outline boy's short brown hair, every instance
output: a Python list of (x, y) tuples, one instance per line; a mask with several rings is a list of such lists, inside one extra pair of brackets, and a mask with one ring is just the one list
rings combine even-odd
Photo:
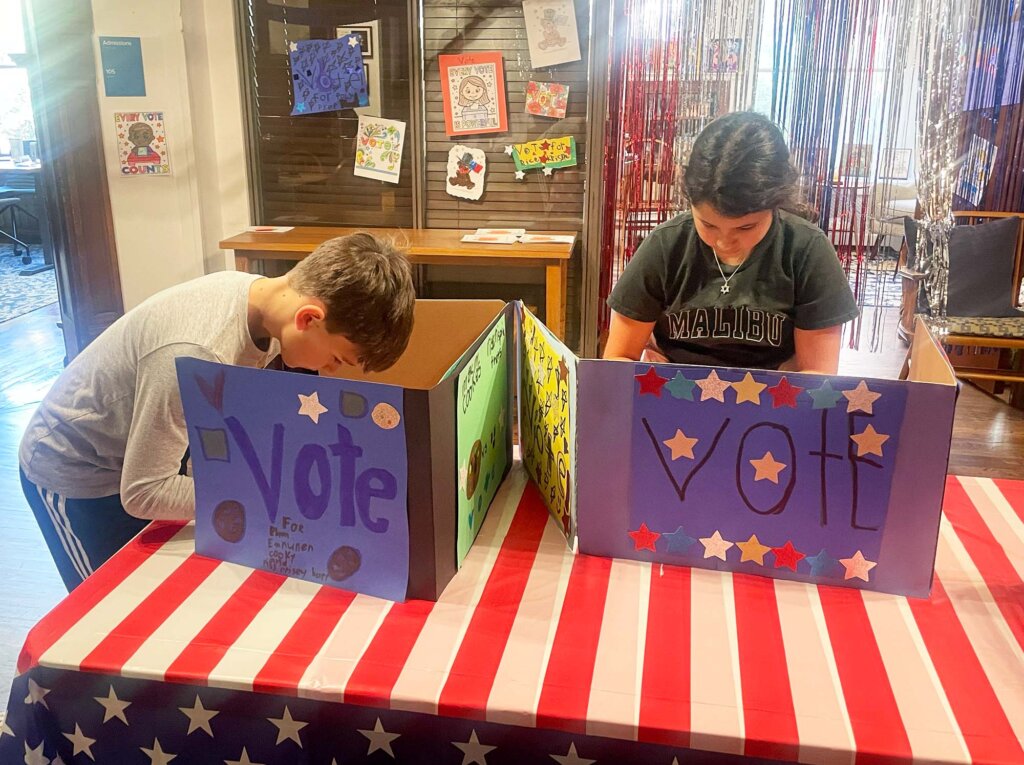
[(288, 281), (291, 287), (303, 295), (320, 299), (326, 306), (326, 329), (333, 334), (342, 334), (362, 350), (361, 363), (366, 371), (379, 371), (391, 367), (406, 349), (412, 329), (415, 295), (410, 264), (404, 252), (388, 240), (361, 232), (325, 241), (288, 273)]

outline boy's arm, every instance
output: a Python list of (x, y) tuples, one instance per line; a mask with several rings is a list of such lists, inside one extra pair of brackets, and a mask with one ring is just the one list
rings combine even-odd
[(205, 348), (187, 343), (164, 347), (140, 359), (138, 367), (134, 407), (121, 478), (121, 502), (128, 514), (143, 519), (193, 519), (195, 514), (195, 495), (192, 477), (179, 475), (182, 458), (188, 445), (187, 433), (174, 361), (180, 355), (220, 361)]

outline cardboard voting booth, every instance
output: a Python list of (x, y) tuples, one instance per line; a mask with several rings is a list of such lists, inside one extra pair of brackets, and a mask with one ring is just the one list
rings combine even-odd
[(957, 389), (955, 378), (942, 350), (921, 323), (915, 335), (910, 379), (905, 381), (690, 366), (578, 359), (527, 311), (521, 313), (520, 433), (524, 463), (568, 540), (576, 536), (581, 553), (849, 586), (922, 597), (930, 591)]
[(462, 563), (511, 464), (512, 411), (517, 404), (522, 461), (568, 543), (587, 554), (731, 571), (919, 596), (930, 591), (957, 387), (945, 354), (922, 324), (916, 333), (909, 381), (737, 369), (579, 359), (522, 305), (487, 301), (418, 301), (411, 345), (388, 372), (335, 378), (225, 366), (193, 359), (177, 361), (196, 484), (198, 553), (380, 597), (436, 599)]
[(383, 373), (355, 374), (342, 378), (243, 368), (184, 358), (177, 365), (196, 485), (196, 549), (200, 554), (290, 576), (398, 601), (410, 598), (435, 600), (461, 564), (511, 463), (511, 406), (513, 306), (493, 301), (417, 301), (415, 325), (409, 347), (394, 367)]

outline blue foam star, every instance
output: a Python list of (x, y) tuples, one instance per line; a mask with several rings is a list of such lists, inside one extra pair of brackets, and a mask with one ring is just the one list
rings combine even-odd
[(805, 557), (805, 560), (809, 563), (812, 576), (819, 576), (826, 575), (832, 568), (838, 564), (838, 561), (828, 554), (824, 547), (817, 555)]
[(677, 372), (674, 378), (665, 385), (665, 387), (675, 399), (684, 399), (692, 401), (693, 397), (692, 391), (695, 386), (695, 382), (685, 377), (681, 372)]
[(305, 103), (303, 102), (299, 102), (296, 106), (296, 111), (300, 112), (304, 112), (307, 108)]
[(676, 531), (661, 534), (662, 538), (668, 542), (668, 552), (673, 553), (683, 553), (689, 547), (697, 541), (695, 539), (686, 534), (680, 525)]
[(843, 396), (842, 392), (832, 390), (829, 380), (825, 380), (819, 389), (809, 389), (806, 391), (812, 398), (814, 402), (812, 409), (829, 409), (834, 408)]

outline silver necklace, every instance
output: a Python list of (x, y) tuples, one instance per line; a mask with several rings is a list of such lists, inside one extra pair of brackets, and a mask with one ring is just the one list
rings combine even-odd
[(726, 294), (730, 292), (729, 281), (736, 275), (737, 271), (735, 270), (728, 276), (726, 276), (722, 267), (721, 262), (715, 250), (713, 250), (715, 261), (721, 276), (724, 282), (720, 289), (720, 294)]

